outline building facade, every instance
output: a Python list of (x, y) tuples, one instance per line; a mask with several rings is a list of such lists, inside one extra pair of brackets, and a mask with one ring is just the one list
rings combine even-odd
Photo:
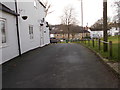
[(2, 57), (0, 61), (0, 65), (1, 64), (19, 55), (36, 48), (45, 46), (46, 45), (50, 43), (49, 29), (48, 24), (45, 20), (45, 6), (38, 0), (31, 0), (24, 2), (16, 2), (13, 0), (13, 2), (2, 2), (1, 5), (2, 6), (0, 12), (0, 25), (2, 26), (1, 29), (0, 33), (2, 37), (0, 37), (0, 41), (1, 41), (0, 45), (1, 45), (0, 49), (0, 53)]
[(17, 33), (16, 20), (16, 16), (17, 14), (8, 8), (4, 5), (1, 4), (0, 6), (2, 7), (3, 11), (0, 10), (0, 52), (1, 56), (0, 60), (0, 64), (7, 61), (7, 60), (11, 60), (10, 59), (15, 57), (19, 55), (18, 47), (17, 38)]
[(68, 32), (69, 34), (69, 40), (74, 39), (82, 39), (86, 37), (90, 37), (90, 31), (89, 33), (88, 28), (84, 27), (86, 28), (84, 28), (78, 25), (71, 25), (69, 28), (69, 32), (68, 29), (67, 27), (69, 27), (63, 24), (59, 24), (57, 25), (53, 25), (51, 31), (50, 32), (50, 36), (53, 37), (57, 38), (58, 39), (66, 39), (67, 41), (68, 37)]
[(103, 30), (92, 30), (88, 29), (88, 30), (90, 33), (90, 37), (93, 38), (102, 38), (103, 36)]
[(108, 34), (112, 36), (119, 35), (120, 35), (120, 28), (118, 27), (112, 27), (108, 32)]
[[(103, 36), (103, 30), (101, 30), (103, 29), (99, 30), (95, 29), (97, 30), (93, 29), (89, 29), (90, 34), (91, 38), (102, 38)], [(120, 28), (118, 27), (112, 27), (111, 29), (107, 29), (109, 30), (107, 31), (109, 36), (113, 36), (120, 35)]]
[[(70, 40), (75, 39), (83, 39), (85, 37), (90, 37), (90, 32), (86, 31), (83, 32), (85, 33), (81, 32), (73, 33), (69, 35), (69, 38)], [(66, 33), (51, 33), (53, 37), (54, 37), (58, 39), (66, 39), (67, 41), (68, 37), (68, 34)]]

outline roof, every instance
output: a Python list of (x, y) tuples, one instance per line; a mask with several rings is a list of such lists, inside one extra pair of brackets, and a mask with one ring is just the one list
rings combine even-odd
[(103, 29), (93, 28), (88, 28), (92, 31), (103, 31)]
[[(88, 28), (92, 31), (103, 31), (102, 27), (101, 29), (99, 28), (98, 28)], [(108, 28), (107, 30), (109, 30)]]
[[(66, 33), (67, 35), (68, 31), (67, 26), (65, 25), (59, 24), (61, 25), (54, 25), (52, 26), (52, 30), (49, 32), (52, 34), (63, 34), (64, 33), (65, 34)], [(70, 28), (69, 33), (91, 33), (89, 31), (84, 29), (81, 27), (77, 25), (75, 26), (76, 25), (71, 25)]]
[(117, 22), (115, 22), (113, 23), (108, 24), (112, 27), (120, 27), (120, 22), (115, 23)]
[(17, 14), (17, 13), (6, 6), (4, 4), (0, 3), (0, 10), (1, 10), (5, 12), (13, 15), (18, 16), (20, 14)]

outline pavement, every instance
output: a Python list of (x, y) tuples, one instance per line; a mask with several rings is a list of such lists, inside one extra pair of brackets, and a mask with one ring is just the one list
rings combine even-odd
[(106, 66), (100, 62), (100, 58), (93, 53), (88, 49), (78, 44), (73, 44), (69, 43), (67, 44), (54, 44), (41, 48), (36, 49), (32, 51), (28, 52), (24, 54), (20, 57), (18, 57), (4, 64), (3, 63), (2, 69), (3, 73), (1, 74), (3, 75), (2, 80), (3, 83), (2, 84), (3, 88), (118, 88), (118, 78), (113, 74), (115, 73), (110, 72)]

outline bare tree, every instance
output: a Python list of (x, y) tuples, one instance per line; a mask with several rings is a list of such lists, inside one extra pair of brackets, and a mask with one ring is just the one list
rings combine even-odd
[[(99, 19), (90, 27), (93, 29), (97, 29), (95, 30), (99, 29), (102, 30), (103, 28), (103, 18)], [(112, 28), (111, 27), (110, 25), (111, 23), (111, 18), (109, 17), (107, 17), (108, 29)]]
[(117, 13), (116, 14), (113, 19), (114, 22), (116, 22), (120, 23), (120, 0), (115, 0), (114, 3), (114, 5), (116, 8)]
[(53, 12), (55, 12), (50, 10), (52, 6), (53, 5), (49, 3), (48, 0), (43, 0), (45, 1), (41, 1), (43, 2), (45, 7), (46, 7), (45, 12), (45, 14), (46, 12), (45, 17), (49, 14)]
[(68, 36), (68, 41), (70, 38), (70, 26), (73, 25), (77, 24), (77, 21), (75, 11), (73, 7), (72, 6), (68, 6), (66, 7), (65, 8), (63, 14), (61, 17), (61, 23), (64, 25), (66, 25)]

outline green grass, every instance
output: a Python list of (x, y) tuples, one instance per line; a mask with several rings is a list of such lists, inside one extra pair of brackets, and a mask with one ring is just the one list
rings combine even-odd
[(57, 42), (60, 43), (67, 43), (65, 42)]
[[(109, 36), (108, 41), (112, 41), (113, 45), (112, 43), (112, 49), (113, 53), (112, 51), (113, 54), (111, 58), (110, 59), (109, 51), (108, 52), (104, 52), (103, 49), (103, 43), (101, 43), (101, 50), (99, 50), (98, 46), (98, 42), (95, 41), (95, 45), (93, 48), (92, 41), (90, 41), (90, 45), (89, 45), (87, 40), (85, 45), (85, 43), (82, 43), (83, 44), (89, 48), (93, 50), (94, 50), (100, 54), (101, 54), (101, 56), (110, 60), (111, 61), (116, 62), (120, 61), (119, 58), (120, 60), (119, 56), (120, 58), (118, 51), (119, 53), (119, 48), (118, 47), (120, 43), (120, 42), (118, 42), (120, 38), (119, 36), (113, 36), (115, 37), (110, 37)], [(82, 42), (73, 42), (76, 43), (80, 43)], [(109, 50), (109, 46), (108, 49)]]

